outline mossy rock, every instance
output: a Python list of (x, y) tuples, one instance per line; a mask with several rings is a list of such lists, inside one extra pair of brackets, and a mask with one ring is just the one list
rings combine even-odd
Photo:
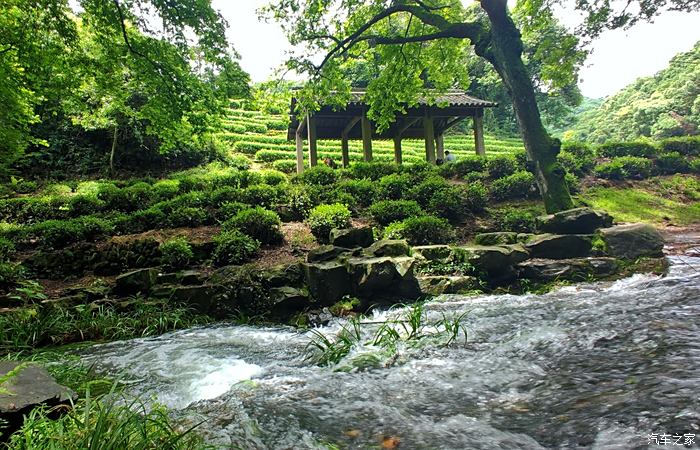
[(621, 225), (600, 230), (599, 235), (604, 244), (604, 251), (609, 255), (615, 257), (629, 260), (633, 260), (642, 257), (659, 257), (663, 256), (663, 252), (664, 240), (660, 233), (652, 225), (640, 223), (635, 224)]
[(540, 231), (544, 233), (561, 234), (593, 234), (597, 229), (610, 227), (613, 221), (612, 217), (605, 212), (597, 211), (587, 207), (582, 207), (559, 212), (551, 215), (543, 216), (537, 218), (537, 226)]

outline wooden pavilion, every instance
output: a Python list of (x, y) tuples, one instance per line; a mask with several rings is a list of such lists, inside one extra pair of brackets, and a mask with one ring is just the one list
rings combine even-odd
[(392, 139), (394, 143), (394, 159), (397, 164), (402, 164), (402, 153), (401, 142), (403, 138), (425, 139), (426, 161), (434, 163), (439, 159), (444, 160), (444, 150), (443, 137), (445, 132), (458, 123), (470, 117), (473, 118), (473, 125), (476, 153), (480, 155), (485, 155), (483, 126), (484, 108), (497, 107), (495, 103), (469, 96), (463, 91), (451, 90), (432, 99), (420, 99), (417, 106), (406, 109), (406, 113), (398, 116), (395, 122), (386, 130), (378, 132), (367, 116), (367, 106), (363, 101), (365, 90), (353, 89), (347, 108), (335, 111), (331, 106), (324, 106), (316, 113), (308, 114), (300, 120), (295, 113), (297, 99), (293, 97), (291, 103), (291, 117), (287, 140), (296, 140), (297, 173), (301, 173), (304, 168), (304, 136), (308, 139), (310, 167), (318, 164), (317, 139), (341, 140), (342, 163), (345, 168), (349, 165), (349, 140), (362, 140), (364, 161), (372, 161), (372, 139)]

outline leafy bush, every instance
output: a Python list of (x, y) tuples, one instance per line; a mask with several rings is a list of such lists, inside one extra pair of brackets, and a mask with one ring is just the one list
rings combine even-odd
[(626, 178), (627, 176), (626, 172), (621, 161), (614, 160), (606, 163), (602, 163), (598, 165), (594, 168), (594, 172), (597, 177), (606, 179), (615, 180), (621, 180)]
[(181, 237), (180, 237), (163, 242), (160, 246), (161, 258), (161, 265), (170, 270), (177, 270), (185, 268), (193, 258), (194, 254), (190, 245), (187, 240)]
[(476, 155), (471, 155), (461, 158), (454, 162), (442, 164), (439, 168), (441, 175), (450, 178), (462, 178), (469, 174), (477, 172), (484, 172), (486, 165), (486, 158)]
[(694, 159), (696, 160), (692, 160), (689, 164), (689, 169), (691, 173), (700, 174), (700, 159)]
[(272, 163), (272, 166), (274, 169), (287, 174), (291, 174), (296, 172), (296, 160), (277, 160)]
[(172, 209), (167, 218), (169, 226), (174, 227), (197, 227), (208, 223), (210, 219), (206, 210), (202, 208), (184, 206)]
[(179, 194), (180, 188), (180, 181), (173, 179), (168, 179), (166, 180), (161, 180), (157, 182), (152, 185), (153, 195), (157, 201), (161, 201), (169, 199), (174, 197)]
[(497, 222), (500, 230), (505, 231), (527, 233), (531, 233), (535, 232), (536, 226), (536, 218), (534, 214), (527, 210), (513, 209), (509, 209), (497, 216)]
[(447, 220), (432, 216), (421, 216), (406, 219), (400, 222), (395, 222), (389, 225), (385, 230), (384, 237), (388, 239), (405, 239), (412, 245), (443, 244), (448, 243), (455, 238), (454, 230)]
[(410, 174), (400, 173), (402, 174), (393, 174), (387, 175), (379, 179), (377, 191), (377, 197), (380, 198), (390, 200), (397, 200), (402, 198), (407, 194), (412, 185)]
[(653, 165), (652, 161), (646, 158), (629, 156), (614, 158), (608, 163), (598, 165), (595, 169), (596, 175), (602, 178), (615, 179), (643, 179), (651, 176)]
[(656, 147), (649, 143), (641, 141), (636, 142), (613, 142), (600, 145), (597, 149), (597, 152), (599, 156), (612, 158), (629, 156), (634, 157), (651, 157), (656, 155), (657, 151)]
[(83, 236), (83, 228), (76, 222), (72, 221), (52, 220), (48, 220), (35, 225), (31, 228), (31, 233), (39, 238), (43, 247), (54, 248), (61, 248), (81, 240)]
[(378, 180), (384, 176), (398, 172), (399, 168), (396, 164), (388, 162), (356, 162), (349, 167), (350, 176), (355, 179), (363, 179)]
[(242, 195), (242, 190), (238, 188), (230, 186), (223, 186), (213, 191), (210, 196), (211, 202), (213, 206), (217, 207), (225, 203), (230, 202), (239, 201)]
[(254, 206), (260, 206), (268, 208), (280, 203), (281, 199), (282, 190), (277, 187), (264, 184), (257, 185), (253, 185), (246, 188), (241, 192), (240, 199), (241, 202)]
[(465, 186), (457, 186), (463, 199), (462, 200), (466, 210), (473, 213), (477, 213), (483, 211), (486, 206), (488, 198), (488, 191), (484, 184), (479, 181), (475, 181)]
[(5, 237), (0, 237), (0, 262), (4, 262), (8, 260), (14, 251), (15, 249), (14, 243), (8, 239), (4, 238)]
[(283, 237), (281, 231), (281, 221), (278, 215), (274, 211), (270, 211), (260, 207), (241, 210), (234, 217), (223, 224), (224, 230), (237, 229), (264, 244), (276, 244), (281, 242)]
[(562, 142), (561, 151), (573, 155), (580, 158), (589, 159), (594, 159), (596, 155), (594, 150), (591, 146), (583, 142), (570, 141), (566, 142)]
[(310, 211), (317, 203), (309, 192), (306, 186), (291, 186), (287, 191), (287, 197), (288, 197), (286, 206), (288, 206), (292, 215), (298, 220), (306, 219)]
[(670, 153), (677, 152), (683, 155), (690, 156), (700, 156), (700, 136), (686, 136), (682, 137), (675, 137), (662, 140), (660, 144), (662, 149), (666, 153)]
[(216, 245), (213, 256), (213, 263), (218, 266), (240, 264), (250, 260), (259, 248), (260, 243), (247, 235), (238, 230), (224, 231), (214, 238)]
[(68, 204), (68, 208), (71, 216), (75, 217), (93, 214), (100, 212), (105, 207), (105, 202), (92, 195), (76, 195), (69, 200)]
[(405, 164), (400, 167), (400, 173), (408, 175), (412, 184), (416, 184), (431, 176), (438, 174), (438, 167), (433, 164), (430, 164), (425, 161), (421, 160), (422, 161), (409, 164)]
[(689, 171), (689, 163), (688, 158), (676, 151), (660, 155), (656, 160), (655, 163), (657, 169), (660, 174), (666, 174), (685, 173)]
[(288, 182), (288, 177), (283, 173), (279, 171), (275, 170), (266, 170), (261, 173), (263, 182), (264, 183), (271, 186), (276, 186), (284, 184)]
[(330, 231), (335, 228), (348, 228), (350, 225), (351, 212), (344, 204), (335, 204), (324, 204), (317, 206), (310, 211), (307, 221), (311, 229), (312, 234), (316, 237), (318, 241), (323, 243), (328, 242), (330, 235)]
[(518, 169), (518, 163), (514, 156), (508, 155), (498, 155), (487, 159), (485, 166), (490, 178), (495, 179), (499, 179), (514, 174)]
[(100, 186), (97, 196), (101, 200), (105, 202), (105, 209), (116, 211), (131, 212), (148, 206), (153, 201), (154, 195), (150, 185), (146, 183), (141, 182), (121, 189), (112, 184), (105, 184)]
[(227, 202), (222, 204), (216, 212), (215, 215), (216, 220), (220, 223), (222, 223), (234, 217), (241, 211), (250, 207), (244, 203), (236, 202)]
[(444, 178), (436, 175), (429, 177), (414, 187), (409, 190), (409, 198), (416, 200), (423, 207), (427, 208), (432, 198), (438, 191), (448, 189), (450, 185)]
[(345, 180), (338, 183), (336, 189), (351, 196), (353, 200), (353, 204), (356, 204), (365, 207), (369, 206), (372, 202), (376, 194), (376, 182), (366, 179), (358, 179), (354, 180)]
[(138, 233), (153, 229), (157, 229), (166, 225), (168, 221), (166, 215), (161, 208), (155, 205), (144, 210), (138, 211), (129, 215), (123, 215), (119, 218), (113, 219), (113, 223), (117, 231), (123, 233)]
[(332, 169), (324, 165), (320, 165), (306, 169), (302, 174), (297, 175), (296, 180), (304, 184), (324, 186), (331, 185), (337, 181), (337, 173)]
[(595, 166), (595, 160), (593, 157), (585, 156), (581, 156), (565, 151), (561, 151), (557, 158), (560, 164), (565, 168), (567, 172), (579, 176), (583, 176), (589, 173)]
[(22, 277), (23, 273), (22, 266), (8, 262), (0, 262), (0, 292), (1, 292), (10, 288), (18, 282)]
[(511, 199), (527, 198), (536, 195), (537, 189), (534, 176), (530, 172), (524, 171), (520, 171), (506, 177), (495, 180), (491, 186), (491, 197), (499, 201)]
[(73, 220), (80, 227), (82, 240), (96, 240), (112, 234), (114, 230), (114, 227), (111, 222), (102, 218), (86, 216)]
[(26, 180), (21, 180), (12, 184), (11, 186), (14, 191), (19, 194), (29, 194), (35, 192), (38, 188), (38, 183), (34, 181)]
[(417, 217), (425, 214), (419, 204), (413, 200), (383, 200), (370, 205), (369, 212), (373, 219), (380, 225), (385, 226), (393, 222), (401, 221), (410, 217)]

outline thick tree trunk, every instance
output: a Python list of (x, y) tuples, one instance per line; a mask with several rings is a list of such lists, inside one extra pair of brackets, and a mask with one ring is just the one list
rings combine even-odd
[(488, 15), (491, 28), (490, 43), (486, 48), (476, 45), (476, 52), (491, 62), (501, 77), (511, 97), (528, 158), (532, 162), (538, 186), (548, 213), (555, 212), (572, 208), (573, 204), (565, 178), (565, 171), (557, 161), (557, 156), (560, 150), (560, 142), (549, 135), (543, 125), (537, 105), (532, 81), (522, 59), (523, 44), (520, 33), (508, 13), (506, 0), (481, 0), (481, 5)]

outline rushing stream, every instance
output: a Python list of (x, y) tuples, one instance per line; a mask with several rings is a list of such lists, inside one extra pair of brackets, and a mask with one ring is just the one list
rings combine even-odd
[[(613, 283), (594, 283), (567, 287), (545, 295), (461, 297), (457, 295), (440, 297), (425, 307), (426, 321), (466, 314), (462, 320), (468, 332), (467, 344), (462, 337), (447, 347), (427, 338), (422, 345), (401, 345), (396, 355), (370, 370), (341, 371), (315, 365), (306, 359), (311, 334), (288, 328), (267, 328), (227, 325), (186, 330), (153, 338), (132, 340), (91, 347), (82, 356), (100, 370), (130, 380), (135, 394), (157, 400), (176, 410), (178, 415), (203, 423), (197, 429), (212, 442), (226, 448), (261, 449), (323, 448), (330, 442), (342, 448), (457, 449), (518, 449), (563, 448), (622, 449), (647, 448), (649, 434), (700, 435), (700, 257), (671, 257), (672, 267), (668, 276), (638, 275)], [(364, 332), (369, 340), (381, 322), (406, 312), (398, 309), (365, 320)], [(319, 330), (331, 337), (343, 324), (339, 321)]]

